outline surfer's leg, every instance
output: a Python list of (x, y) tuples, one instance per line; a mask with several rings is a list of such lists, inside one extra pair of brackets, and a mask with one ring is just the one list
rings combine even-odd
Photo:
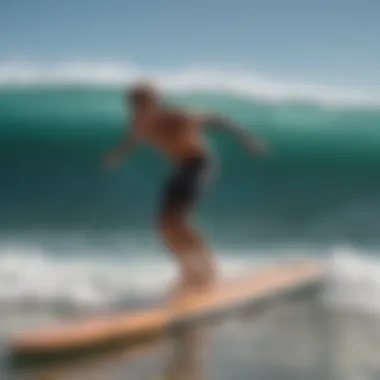
[(200, 260), (199, 265), (203, 266), (204, 276), (204, 280), (208, 283), (212, 283), (216, 280), (217, 272), (217, 267), (215, 257), (211, 251), (206, 241), (197, 230), (194, 226), (192, 226), (185, 220), (184, 226), (184, 230), (191, 245), (193, 249), (199, 256)]
[(181, 281), (184, 288), (191, 287), (203, 287), (212, 283), (215, 277), (216, 271), (214, 257), (207, 248), (201, 236), (188, 224), (186, 214), (183, 210), (178, 210), (164, 216), (160, 223), (160, 231), (164, 241), (171, 252), (175, 254), (180, 266), (181, 276)]
[(194, 159), (184, 164), (176, 174), (172, 177), (167, 186), (159, 219), (159, 230), (164, 241), (172, 253), (174, 253), (180, 265), (182, 281), (185, 287), (204, 285), (212, 280), (214, 272), (214, 264), (212, 255), (209, 252), (202, 238), (188, 222), (188, 216), (199, 194), (200, 181), (204, 167), (204, 159)]

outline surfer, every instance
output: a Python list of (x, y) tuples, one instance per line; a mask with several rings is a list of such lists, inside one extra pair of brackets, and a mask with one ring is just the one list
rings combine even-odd
[(243, 129), (237, 126), (226, 117), (211, 115), (200, 115), (182, 110), (170, 108), (162, 104), (160, 95), (158, 90), (149, 84), (143, 83), (135, 86), (126, 94), (126, 102), (132, 109), (132, 126), (127, 130), (124, 138), (116, 148), (106, 156), (105, 165), (108, 169), (114, 168), (120, 164), (125, 156), (130, 153), (137, 144), (144, 143), (151, 145), (171, 160), (176, 166), (174, 172), (167, 182), (163, 195), (157, 218), (157, 228), (168, 249), (175, 255), (180, 267), (180, 290), (185, 291), (213, 284), (216, 279), (217, 270), (214, 258), (202, 237), (188, 221), (189, 213), (210, 176), (213, 163), (203, 132), (206, 128), (230, 131), (250, 153), (260, 154), (266, 152), (263, 144)]

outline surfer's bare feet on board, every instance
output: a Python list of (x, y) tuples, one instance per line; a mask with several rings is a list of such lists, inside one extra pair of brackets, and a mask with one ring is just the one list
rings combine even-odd
[(195, 261), (197, 262), (188, 263), (182, 272), (178, 281), (169, 292), (169, 304), (177, 304), (183, 302), (190, 297), (200, 295), (207, 292), (212, 291), (214, 287), (218, 284), (218, 273), (216, 264), (212, 260), (202, 261)]
[(211, 291), (217, 283), (217, 278), (215, 272), (208, 272), (204, 273), (198, 273), (190, 278), (185, 280), (181, 278), (174, 286), (170, 291), (169, 296), (169, 302), (175, 304), (182, 301), (186, 300), (187, 297), (201, 294), (205, 292)]

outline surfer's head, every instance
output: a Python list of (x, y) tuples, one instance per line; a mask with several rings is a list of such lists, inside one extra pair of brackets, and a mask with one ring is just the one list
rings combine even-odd
[(131, 88), (128, 94), (128, 98), (129, 102), (134, 108), (139, 109), (147, 109), (155, 107), (157, 105), (159, 96), (157, 91), (153, 85), (147, 82), (139, 83)]

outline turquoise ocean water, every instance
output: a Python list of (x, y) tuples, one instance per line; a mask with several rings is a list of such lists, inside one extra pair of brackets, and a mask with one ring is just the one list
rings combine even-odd
[[(199, 209), (199, 219), (216, 228), (231, 227), (257, 241), (298, 240), (327, 243), (341, 240), (361, 244), (377, 244), (379, 239), (376, 226), (378, 222), (380, 178), (377, 174), (380, 160), (380, 109), (339, 107), (332, 108), (286, 101), (275, 103), (215, 93), (191, 93), (168, 97), (172, 103), (212, 112), (220, 112), (230, 116), (249, 130), (267, 139), (271, 152), (269, 159), (258, 159), (250, 156), (228, 135), (210, 135), (211, 144), (221, 157), (222, 172)], [(0, 90), (1, 127), (0, 132), (2, 185), (0, 191), (1, 210), (0, 231), (5, 234), (14, 231), (143, 230), (149, 228), (159, 200), (162, 185), (170, 171), (169, 163), (148, 148), (141, 148), (114, 174), (105, 173), (101, 168), (101, 157), (121, 138), (125, 116), (121, 101), (121, 91), (113, 89), (75, 88), (41, 88)]]

